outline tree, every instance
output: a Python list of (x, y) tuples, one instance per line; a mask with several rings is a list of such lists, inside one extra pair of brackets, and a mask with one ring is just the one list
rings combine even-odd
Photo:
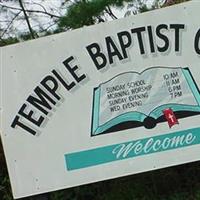
[[(59, 27), (62, 28), (67, 29), (71, 28), (72, 29), (79, 28), (85, 25), (90, 25), (101, 22), (107, 21), (108, 18), (113, 19), (117, 19), (112, 10), (114, 8), (122, 8), (126, 6), (128, 10), (129, 9), (133, 11), (127, 12), (129, 13), (125, 15), (135, 14), (139, 12), (142, 12), (147, 11), (160, 2), (164, 1), (162, 0), (155, 0), (152, 2), (152, 0), (80, 0), (73, 3), (72, 3), (70, 7), (68, 8), (66, 13), (65, 16), (61, 17), (59, 20)], [(152, 6), (149, 9), (147, 5), (148, 1), (152, 3)]]
[[(59, 32), (65, 30), (78, 28), (87, 25), (103, 22), (114, 19), (117, 19), (117, 17), (112, 10), (120, 9), (126, 7), (130, 10), (133, 8), (135, 13), (138, 12), (138, 9), (143, 8), (143, 10), (147, 10), (146, 2), (153, 0), (60, 0), (54, 1), (53, 5), (50, 4), (51, 0), (32, 0), (31, 2), (23, 0), (13, 0), (11, 1), (0, 1), (0, 17), (2, 18), (0, 28), (0, 38), (3, 39), (11, 37), (18, 38), (19, 40), (24, 39), (31, 38), (35, 38), (39, 36), (49, 34), (55, 32), (53, 31)], [(155, 1), (163, 1), (161, 0), (154, 0)], [(129, 8), (127, 5), (129, 2)], [(128, 12), (132, 14), (134, 12)]]
[(91, 25), (99, 22), (103, 22), (106, 21), (106, 15), (110, 16), (113, 20), (114, 19), (118, 18), (113, 14), (111, 7), (112, 6), (122, 7), (124, 2), (129, 2), (133, 0), (95, 0), (89, 1), (85, 0), (81, 0), (79, 1), (75, 1), (68, 9), (65, 16), (61, 17), (59, 21), (59, 27), (64, 28), (71, 28), (73, 29), (81, 27), (85, 25)]
[[(117, 18), (113, 12), (113, 7), (121, 8), (126, 5), (127, 9), (126, 15), (136, 14), (140, 12), (144, 12), (154, 8), (158, 8), (161, 6), (167, 6), (187, 1), (190, 0), (154, 0), (151, 9), (147, 5), (147, 0), (77, 0), (61, 0), (58, 6), (44, 6), (43, 2), (48, 2), (48, 0), (42, 0), (32, 1), (31, 3), (20, 0), (13, 0), (12, 5), (0, 3), (0, 46), (6, 45), (18, 42), (22, 39), (25, 40), (37, 37), (41, 35), (51, 34), (55, 32), (59, 32), (63, 30), (78, 28), (87, 25), (103, 22), (108, 20), (108, 18), (113, 19)], [(1, 137), (0, 139), (0, 164), (1, 168), (0, 175), (0, 196), (4, 199), (12, 199), (7, 172), (5, 171), (6, 166), (1, 143)], [(16, 23), (26, 22), (28, 29), (23, 29), (23, 34), (16, 27)], [(67, 199), (66, 194), (70, 196), (69, 191), (65, 192), (67, 193), (58, 192), (51, 196), (61, 200), (60, 195)], [(72, 191), (70, 199), (74, 198), (74, 193), (81, 193), (77, 190), (76, 192)], [(44, 17), (46, 18), (45, 23), (39, 18)], [(194, 198), (194, 193), (192, 192), (191, 198)], [(64, 14), (63, 11), (67, 10)]]
[(165, 2), (163, 6), (168, 6), (176, 4), (186, 2), (191, 0), (165, 0)]
[(176, 3), (184, 2), (189, 0), (56, 0), (33, 0), (29, 1), (21, 0), (14, 0), (10, 1), (0, 1), (0, 46), (15, 43), (22, 40), (32, 39), (38, 37), (72, 29), (78, 28), (85, 26), (103, 22), (110, 20), (117, 19), (117, 17), (114, 11), (122, 9), (126, 16), (147, 11), (152, 9), (159, 8), (164, 5), (167, 6)]
[(14, 0), (10, 1), (0, 1), (0, 41), (4, 40), (8, 38), (17, 38), (18, 40), (23, 39), (23, 35), (26, 38), (35, 38), (41, 35), (44, 35), (56, 29), (56, 25), (58, 20), (62, 15), (62, 11), (63, 7), (68, 1), (66, 0), (56, 1), (56, 4), (52, 4), (47, 0), (32, 0), (31, 2), (22, 0)]
[(113, 12), (113, 8), (121, 8), (126, 7), (127, 11), (126, 10), (125, 16), (128, 16), (132, 14), (135, 14), (148, 11), (154, 9), (161, 8), (161, 7), (179, 3), (184, 2), (190, 0), (76, 0), (68, 7), (67, 11), (64, 16), (61, 17), (58, 21), (59, 28), (63, 30), (79, 28), (86, 25), (90, 25), (101, 22), (107, 21), (108, 18), (113, 19), (117, 19)]

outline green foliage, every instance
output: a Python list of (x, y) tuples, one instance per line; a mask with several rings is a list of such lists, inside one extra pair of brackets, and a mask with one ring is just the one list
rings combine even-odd
[(167, 0), (165, 4), (164, 3), (164, 7), (167, 6), (168, 6), (181, 3), (189, 1), (192, 1), (190, 0)]
[[(158, 170), (130, 176), (107, 181), (87, 185), (59, 191), (48, 194), (48, 200), (200, 200), (200, 161), (195, 163), (185, 164), (185, 165)], [(11, 200), (12, 198), (7, 171), (2, 169), (0, 172), (0, 194), (1, 200)], [(30, 198), (26, 198), (23, 200), (36, 200), (37, 198), (31, 197)]]
[(97, 183), (65, 190), (58, 192), (50, 194), (50, 200), (200, 200), (200, 162), (197, 162), (179, 166), (150, 172), (139, 174), (117, 179)]
[(12, 200), (12, 198), (13, 200), (10, 186), (9, 179), (9, 178), (5, 170), (4, 170), (0, 172), (0, 196), (2, 200)]
[(19, 42), (20, 41), (16, 38), (6, 38), (8, 39), (4, 39), (0, 40), (0, 47), (12, 44)]
[(92, 0), (90, 1), (82, 0), (72, 4), (68, 9), (66, 15), (62, 17), (59, 21), (59, 27), (64, 28), (71, 28), (73, 29), (81, 27), (85, 25), (91, 25), (95, 23), (99, 16), (100, 17), (106, 9), (110, 9), (107, 7), (112, 6), (118, 6), (116, 7), (122, 6), (124, 2), (130, 2), (133, 0)]
[[(95, 24), (95, 23), (104, 21), (101, 17), (106, 13), (113, 17), (113, 14), (109, 6), (122, 7), (126, 1), (130, 3), (130, 5), (137, 5), (137, 9), (138, 9), (136, 13), (140, 12), (145, 12), (151, 10), (151, 8), (148, 8), (146, 4), (147, 0), (78, 0), (73, 3), (67, 10), (67, 12), (65, 16), (61, 17), (58, 24), (59, 28), (64, 30), (67, 29), (74, 29), (82, 27), (86, 25), (90, 25)], [(170, 5), (179, 3), (184, 2), (190, 0), (168, 0), (165, 5), (167, 6)], [(155, 3), (155, 4), (152, 9), (156, 8), (156, 4), (158, 4), (159, 0), (153, 2)]]
[[(191, 164), (149, 172), (131, 176), (108, 181), (87, 185), (50, 193), (48, 200), (200, 200), (200, 162), (196, 162)], [(78, 28), (82, 26), (94, 24), (98, 18), (109, 6), (122, 6), (125, 1), (130, 2), (132, 0), (95, 0), (87, 1), (82, 0), (72, 4), (67, 13), (64, 17), (62, 17), (59, 23), (59, 28), (54, 33), (60, 32), (65, 28)], [(0, 200), (12, 200), (11, 189), (4, 159), (0, 162)], [(20, 41), (15, 38), (7, 38), (9, 39), (0, 40), (0, 46), (9, 45)], [(142, 4), (139, 12), (149, 11), (145, 4)], [(23, 34), (20, 39), (26, 40), (30, 39), (30, 34)], [(189, 0), (171, 0), (172, 4), (188, 1)], [(26, 198), (26, 200), (31, 200), (35, 198)], [(47, 32), (46, 35), (52, 34), (52, 32)], [(0, 156), (2, 151), (0, 144)]]
[(19, 36), (19, 40), (18, 38), (14, 38), (12, 37), (0, 40), (0, 47), (9, 45), (17, 43), (21, 41), (25, 41), (30, 40), (32, 39), (31, 35), (29, 33), (25, 33)]
[(146, 12), (150, 10), (152, 9), (150, 9), (145, 5), (147, 4), (142, 4), (139, 9), (140, 14), (141, 13)]

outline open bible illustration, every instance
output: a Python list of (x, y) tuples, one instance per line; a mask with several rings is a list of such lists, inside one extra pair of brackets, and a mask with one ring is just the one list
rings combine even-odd
[(159, 122), (168, 122), (170, 128), (175, 124), (179, 123), (178, 119), (200, 114), (200, 93), (191, 73), (189, 68), (183, 68), (179, 67), (175, 68), (165, 67), (151, 67), (140, 73), (136, 72), (127, 72), (120, 74), (101, 84), (96, 88), (94, 89), (91, 134), (93, 136), (105, 133), (143, 126), (146, 128), (154, 128)]

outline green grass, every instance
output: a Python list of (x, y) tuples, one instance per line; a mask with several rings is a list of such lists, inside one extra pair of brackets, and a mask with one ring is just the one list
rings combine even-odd
[[(143, 173), (139, 174), (116, 179), (73, 188), (54, 192), (47, 194), (49, 200), (200, 200), (200, 162), (191, 163), (179, 166)], [(0, 173), (0, 195), (2, 200), (8, 200), (12, 199), (7, 172), (4, 166)], [(38, 197), (31, 197), (30, 198), (26, 198), (23, 200), (36, 200)]]

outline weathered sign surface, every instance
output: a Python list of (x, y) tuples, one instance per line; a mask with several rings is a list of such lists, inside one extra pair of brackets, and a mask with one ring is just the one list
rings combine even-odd
[(19, 44), (1, 48), (1, 134), (14, 197), (18, 198), (89, 183), (166, 167), (199, 160), (200, 140), (200, 26), (199, 16), (200, 4), (197, 0), (187, 3), (142, 14), (128, 18), (51, 36)]

